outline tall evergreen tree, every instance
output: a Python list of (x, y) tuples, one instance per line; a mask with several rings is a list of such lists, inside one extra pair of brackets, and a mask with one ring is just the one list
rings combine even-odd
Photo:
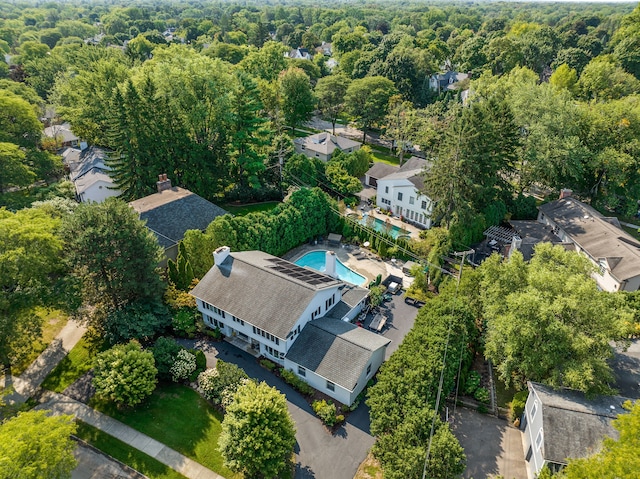
[(238, 182), (241, 187), (256, 187), (260, 185), (259, 175), (265, 168), (266, 155), (263, 150), (269, 143), (269, 133), (266, 127), (267, 119), (261, 116), (263, 106), (256, 82), (246, 73), (238, 71), (235, 76), (237, 83), (237, 88), (232, 98), (231, 135), (231, 147), (230, 156), (232, 160), (230, 164), (232, 177)]

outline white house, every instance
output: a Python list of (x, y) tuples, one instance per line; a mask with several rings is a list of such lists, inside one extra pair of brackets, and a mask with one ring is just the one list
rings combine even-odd
[(109, 174), (111, 168), (106, 165), (107, 154), (105, 150), (95, 147), (86, 148), (86, 143), (81, 143), (81, 149), (67, 148), (62, 154), (63, 162), (69, 171), (69, 178), (74, 184), (76, 191), (76, 199), (80, 202), (95, 202), (100, 203), (109, 197), (118, 196), (122, 193), (116, 186)]
[(622, 406), (628, 398), (616, 396), (602, 396), (587, 400), (583, 392), (566, 389), (555, 390), (539, 383), (528, 382), (529, 393), (522, 418), (520, 428), (523, 433), (523, 445), (529, 479), (534, 479), (538, 476), (543, 467), (548, 467), (555, 473), (562, 469), (568, 462), (569, 458), (580, 458), (588, 456), (599, 451), (602, 440), (607, 436), (617, 439), (619, 435), (617, 430), (611, 425), (618, 414), (626, 413)]
[[(233, 252), (227, 247), (220, 247), (214, 253), (214, 265), (191, 292), (207, 326), (220, 329), (223, 334), (241, 341), (250, 349), (293, 371), (319, 390), (345, 404), (351, 404), (366, 385), (367, 380), (374, 374), (381, 363), (389, 340), (348, 323), (361, 311), (368, 295), (367, 289), (345, 283), (331, 276), (298, 266), (290, 262), (259, 251)], [(327, 271), (335, 274), (336, 254), (327, 252)]]
[(401, 216), (408, 222), (427, 229), (431, 227), (431, 216), (433, 209), (433, 201), (421, 192), (425, 188), (423, 179), (425, 170), (428, 166), (428, 161), (417, 157), (412, 157), (396, 171), (376, 179), (374, 178), (376, 165), (366, 173), (366, 177), (371, 185), (375, 182), (377, 190), (376, 200), (378, 207), (391, 211), (394, 215)]
[(300, 47), (296, 49), (293, 49), (287, 53), (285, 53), (285, 56), (292, 59), (298, 59), (309, 60), (313, 59), (309, 51), (305, 48)]
[(314, 157), (326, 161), (330, 160), (336, 149), (340, 150), (346, 153), (350, 153), (359, 150), (361, 145), (360, 143), (344, 137), (333, 135), (327, 132), (323, 132), (317, 134), (295, 139), (294, 144), (296, 152), (304, 154), (309, 157)]
[(586, 256), (599, 269), (593, 275), (600, 289), (611, 292), (620, 291), (635, 291), (640, 289), (640, 242), (624, 231), (615, 217), (605, 217), (592, 207), (572, 198), (570, 190), (562, 190), (561, 199), (539, 206), (538, 222), (550, 227), (552, 232), (561, 242), (574, 244), (575, 250)]

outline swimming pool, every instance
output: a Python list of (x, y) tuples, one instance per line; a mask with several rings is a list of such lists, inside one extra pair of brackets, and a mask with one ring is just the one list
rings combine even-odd
[(376, 231), (388, 234), (395, 238), (399, 236), (406, 236), (410, 235), (410, 232), (406, 230), (393, 225), (389, 225), (384, 221), (377, 218), (373, 218), (374, 220), (373, 224), (368, 224), (367, 220), (368, 218), (366, 214), (359, 222), (361, 224), (365, 226), (373, 227)]
[[(295, 264), (304, 267), (308, 267), (321, 272), (325, 272), (326, 250), (310, 252), (304, 255), (295, 262)], [(350, 269), (337, 259), (336, 264), (336, 271), (339, 279), (359, 286), (363, 284), (366, 280), (366, 278)]]

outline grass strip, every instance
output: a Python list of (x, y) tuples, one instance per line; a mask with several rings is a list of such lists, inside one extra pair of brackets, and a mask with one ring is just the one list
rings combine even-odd
[(186, 477), (165, 465), (148, 455), (132, 447), (102, 431), (81, 421), (77, 421), (77, 431), (76, 436), (90, 444), (108, 455), (118, 460), (152, 479), (186, 479)]

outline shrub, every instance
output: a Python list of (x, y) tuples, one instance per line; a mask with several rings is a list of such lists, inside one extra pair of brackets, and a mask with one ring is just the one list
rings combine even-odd
[(484, 387), (480, 387), (478, 388), (477, 388), (474, 394), (474, 398), (478, 401), (482, 403), (489, 403), (490, 399), (489, 391), (485, 388)]
[(289, 371), (282, 368), (280, 371), (281, 376), (284, 381), (290, 385), (295, 389), (301, 393), (305, 395), (312, 395), (315, 389), (303, 380), (298, 377), (293, 371)]
[(196, 369), (196, 356), (185, 349), (178, 352), (176, 359), (170, 370), (173, 381), (178, 382), (188, 379)]
[(260, 360), (260, 364), (264, 367), (270, 371), (274, 371), (276, 367), (276, 364), (273, 362), (265, 358), (261, 359)]
[(162, 380), (171, 380), (171, 375), (170, 370), (176, 359), (178, 353), (182, 348), (174, 339), (165, 337), (159, 337), (156, 341), (152, 349), (151, 349), (155, 360), (155, 364), (158, 371), (158, 378)]
[(524, 411), (526, 402), (528, 395), (528, 390), (523, 390), (525, 391), (520, 391), (515, 394), (510, 404), (510, 410), (512, 419), (514, 420), (521, 417)]
[(215, 404), (221, 404), (224, 396), (232, 395), (237, 389), (248, 377), (244, 370), (233, 364), (218, 360), (215, 368), (207, 369), (198, 376), (198, 386), (201, 394), (207, 399), (211, 401)]
[(322, 421), (326, 425), (330, 427), (334, 426), (334, 425), (344, 421), (344, 416), (336, 414), (337, 410), (336, 406), (332, 402), (324, 400), (316, 401), (312, 402), (312, 407), (315, 413)]
[(196, 315), (191, 309), (182, 308), (172, 316), (172, 327), (177, 336), (193, 339), (197, 330), (196, 325)]
[(468, 375), (466, 381), (465, 380), (464, 394), (468, 396), (473, 396), (480, 384), (480, 377), (479, 373), (475, 371), (471, 371)]

